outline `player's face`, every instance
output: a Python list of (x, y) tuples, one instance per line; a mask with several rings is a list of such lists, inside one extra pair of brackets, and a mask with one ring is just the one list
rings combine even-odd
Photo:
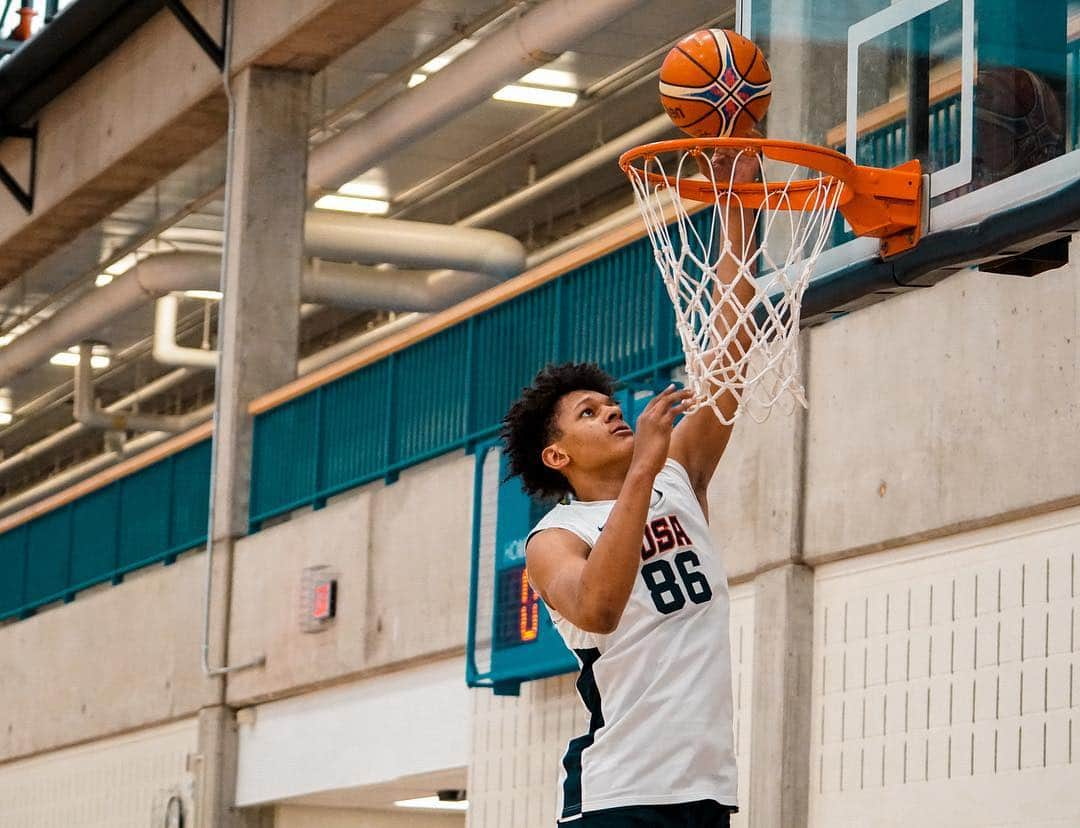
[(613, 398), (595, 391), (574, 391), (563, 396), (556, 410), (556, 424), (559, 435), (554, 442), (576, 468), (583, 470), (602, 467), (632, 456), (634, 435), (629, 426), (623, 418), (621, 408)]

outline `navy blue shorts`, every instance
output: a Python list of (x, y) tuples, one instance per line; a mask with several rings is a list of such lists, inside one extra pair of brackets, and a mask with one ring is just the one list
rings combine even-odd
[(693, 802), (668, 805), (622, 807), (584, 813), (580, 819), (568, 824), (582, 828), (727, 828), (730, 824), (730, 814), (736, 810), (730, 806), (719, 804), (711, 799)]

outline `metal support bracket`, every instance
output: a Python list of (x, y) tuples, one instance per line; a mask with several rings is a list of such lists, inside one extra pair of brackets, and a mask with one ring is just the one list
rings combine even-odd
[(38, 144), (38, 128), (36, 124), (30, 127), (9, 127), (0, 130), (0, 141), (4, 138), (19, 138), (30, 142), (30, 161), (29, 184), (28, 188), (24, 189), (4, 165), (0, 162), (0, 182), (24, 209), (28, 213), (32, 213), (36, 188), (37, 148)]
[(165, 4), (203, 50), (214, 62), (218, 69), (223, 71), (225, 64), (225, 49), (228, 41), (229, 7), (230, 0), (223, 0), (221, 44), (220, 46), (188, 9), (184, 4), (183, 0), (165, 0)]

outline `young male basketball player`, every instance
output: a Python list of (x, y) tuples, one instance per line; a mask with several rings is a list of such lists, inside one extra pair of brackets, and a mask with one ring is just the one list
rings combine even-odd
[[(562, 762), (557, 818), (589, 828), (727, 826), (737, 801), (729, 636), (729, 604), (725, 568), (708, 529), (707, 488), (732, 431), (706, 406), (673, 423), (691, 405), (690, 394), (670, 386), (647, 404), (632, 432), (613, 397), (614, 380), (592, 364), (566, 364), (544, 368), (507, 413), (503, 433), (511, 469), (531, 494), (565, 498), (531, 531), (526, 548), (529, 579), (548, 606), (559, 631), (582, 665), (577, 687), (589, 715), (588, 732), (570, 741)], [(753, 286), (743, 279), (735, 288), (745, 302)], [(750, 338), (740, 330), (731, 347), (745, 349)], [(739, 221), (735, 221), (731, 242), (742, 245)], [(724, 174), (725, 159), (713, 160), (718, 177)], [(720, 280), (729, 282), (736, 278), (734, 265)], [(735, 400), (724, 398), (729, 420)], [(717, 325), (735, 325), (728, 314)]]

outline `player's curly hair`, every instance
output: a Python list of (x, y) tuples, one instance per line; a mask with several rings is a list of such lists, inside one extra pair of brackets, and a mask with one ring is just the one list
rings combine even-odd
[(594, 391), (607, 395), (613, 394), (617, 382), (595, 363), (565, 363), (560, 365), (551, 364), (541, 370), (512, 406), (503, 420), (501, 434), (508, 459), (509, 477), (520, 476), (524, 489), (528, 494), (545, 499), (557, 499), (571, 493), (570, 484), (562, 474), (546, 466), (541, 459), (541, 452), (558, 434), (554, 423), (558, 401), (566, 394), (578, 390)]

